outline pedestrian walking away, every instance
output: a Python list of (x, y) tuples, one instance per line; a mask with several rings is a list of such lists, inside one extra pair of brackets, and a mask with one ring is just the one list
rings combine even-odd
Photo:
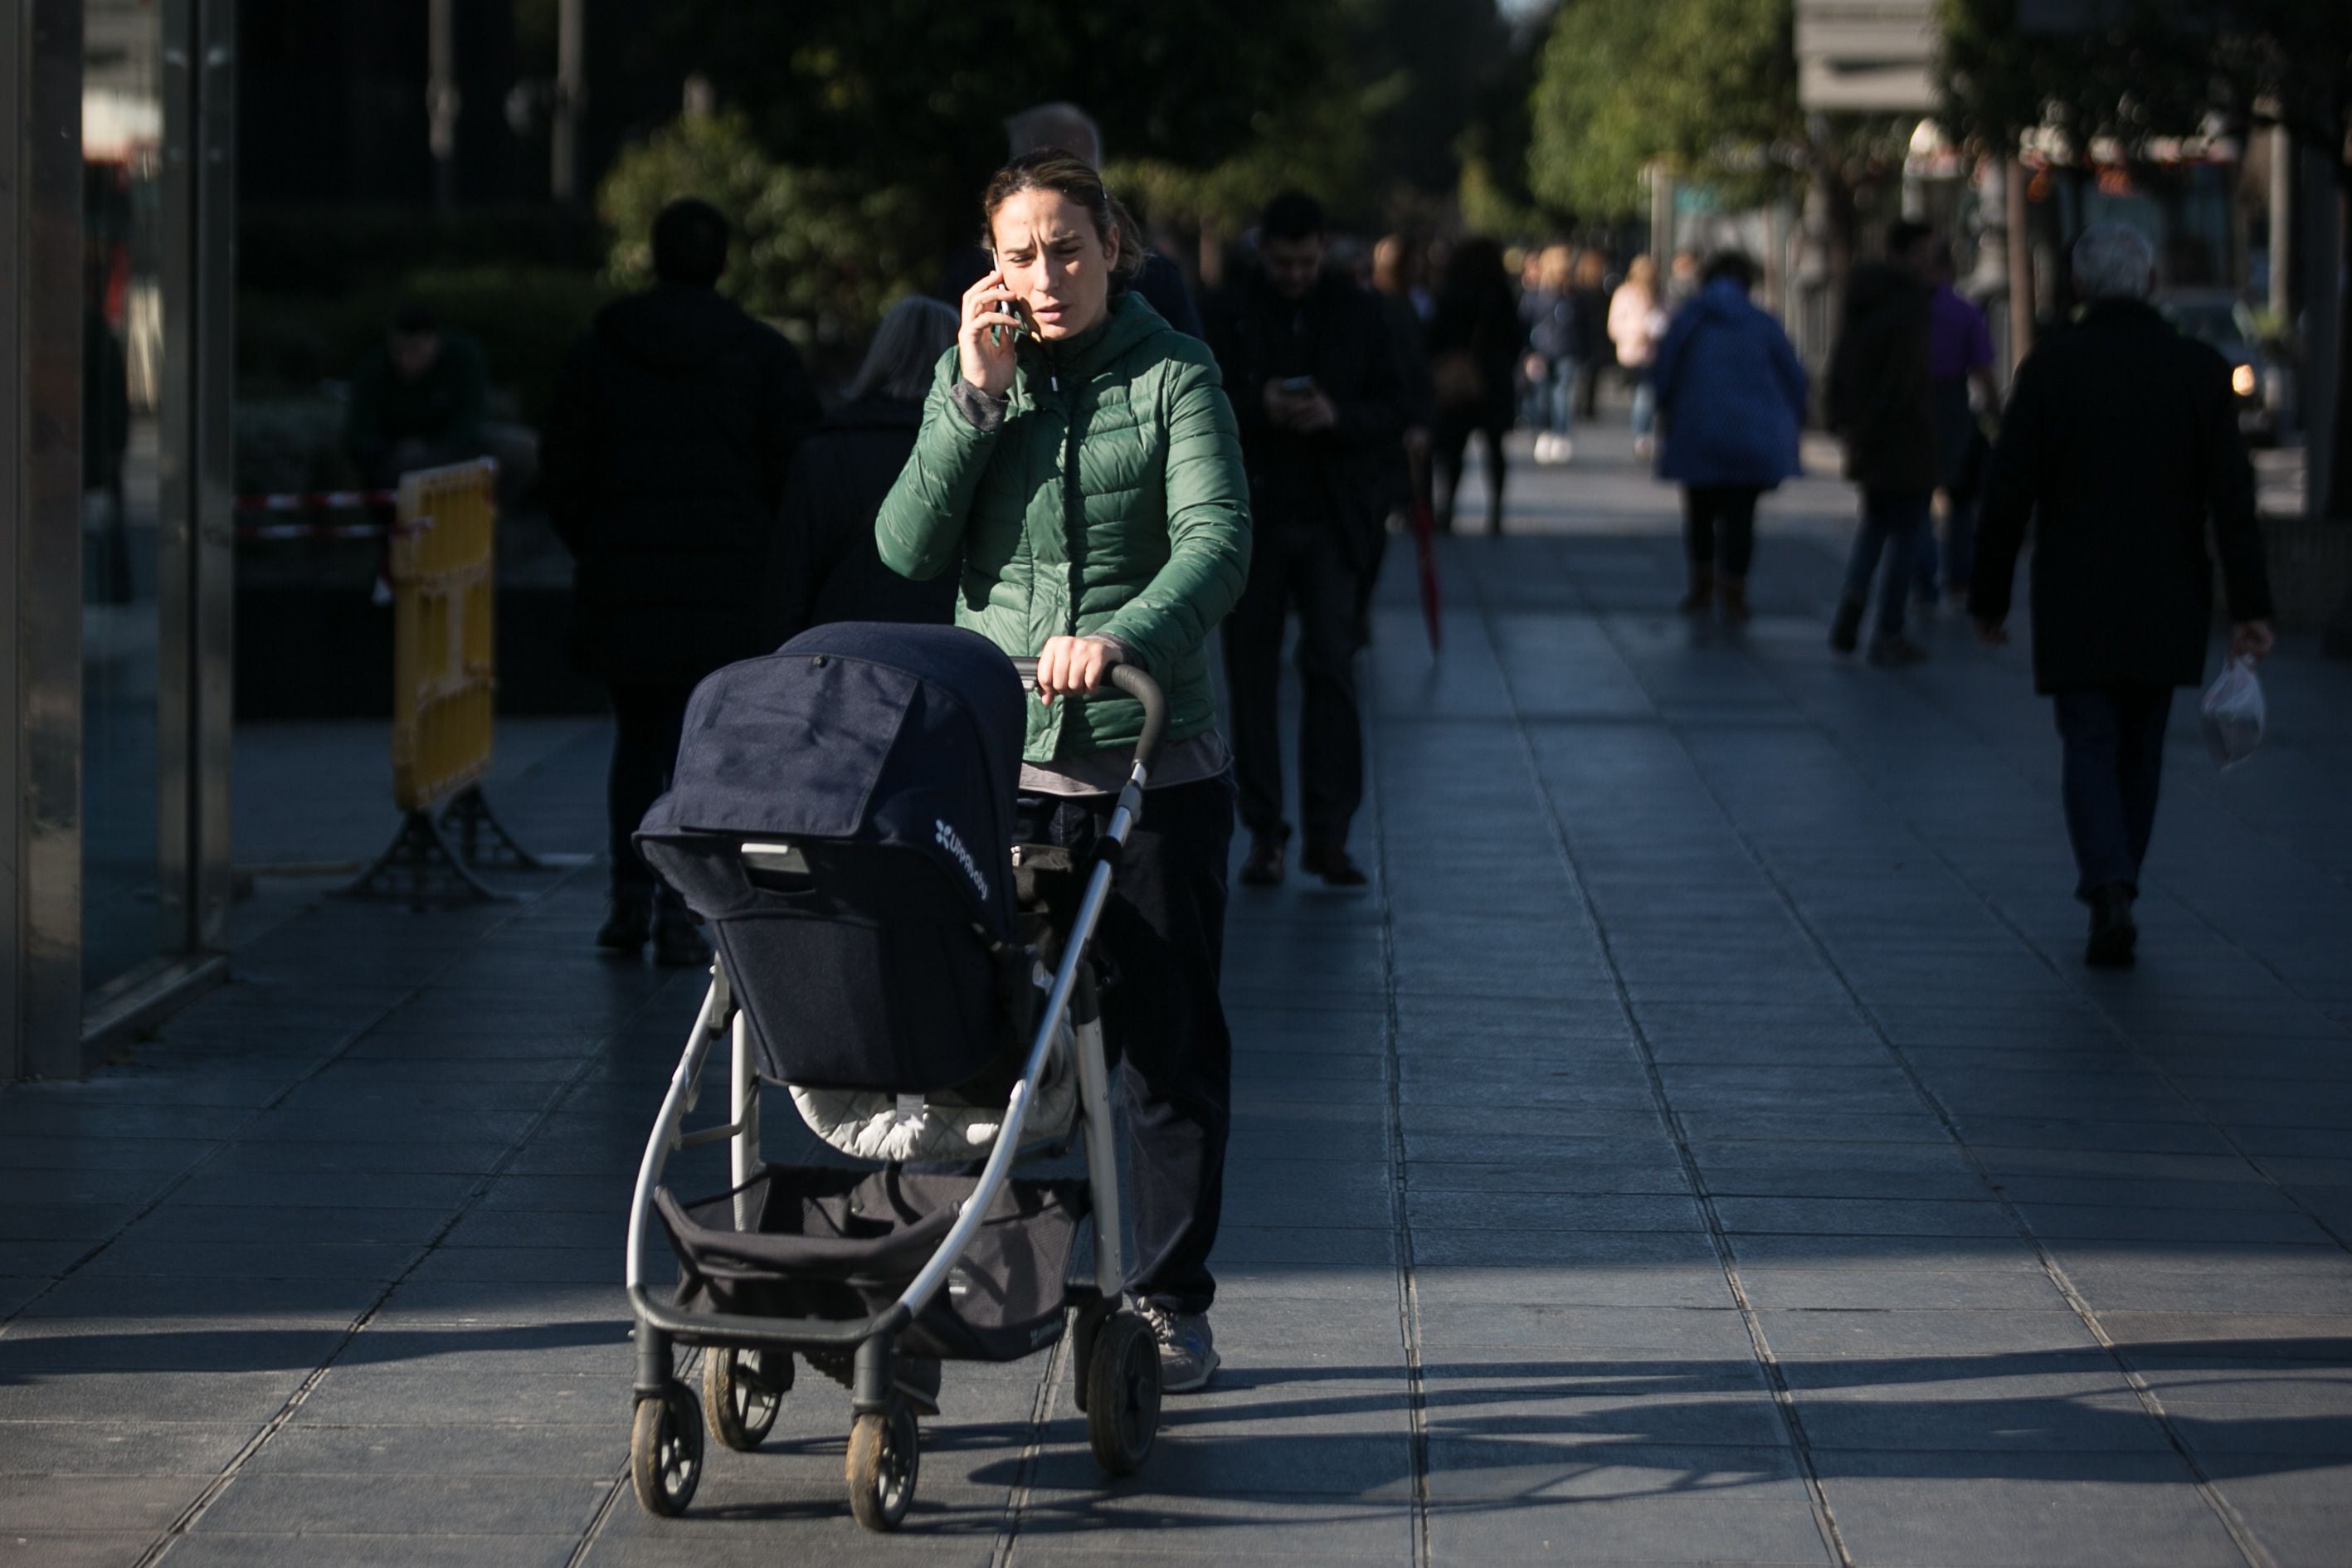
[(1240, 816), (1253, 840), (1240, 874), (1245, 883), (1266, 887), (1283, 879), (1292, 827), (1285, 818), (1278, 711), (1281, 653), (1291, 612), (1300, 624), (1295, 661), (1303, 685), (1298, 758), (1303, 869), (1333, 887), (1361, 888), (1369, 879), (1346, 851), (1349, 830), (1362, 796), (1362, 736), (1355, 668), (1361, 636), (1364, 582), (1375, 564), (1396, 485), (1407, 408), (1389, 319), (1378, 297), (1324, 267), (1325, 216), (1312, 198), (1292, 191), (1272, 200), (1260, 219), (1257, 266), (1241, 277), (1213, 315), (1212, 337), (1239, 421), (1256, 535), (1248, 585), (1223, 634)]
[(1664, 432), (1658, 473), (1684, 486), (1689, 587), (1678, 608), (1685, 614), (1703, 614), (1719, 599), (1723, 619), (1737, 626), (1749, 616), (1746, 585), (1753, 551), (1755, 513), (1759, 495), (1801, 471), (1799, 445), (1808, 395), (1806, 373), (1779, 323), (1749, 300), (1759, 269), (1746, 255), (1726, 251), (1706, 264), (1703, 290), (1675, 316), (1657, 351), (1652, 373)]
[(1439, 531), (1452, 531), (1467, 444), (1474, 434), (1481, 439), (1487, 493), (1487, 532), (1499, 536), (1507, 468), (1503, 438), (1514, 420), (1514, 371), (1525, 341), (1500, 248), (1489, 239), (1467, 237), (1448, 255), (1428, 337), (1429, 361), (1437, 416), (1433, 454), (1436, 473), (1434, 525)]
[(1932, 293), (1924, 275), (1933, 235), (1922, 226), (1901, 219), (1887, 227), (1885, 261), (1857, 268), (1849, 280), (1843, 319), (1828, 372), (1827, 409), (1830, 425), (1845, 442), (1847, 475), (1861, 489), (1862, 514), (1830, 635), (1831, 647), (1843, 654), (1853, 652), (1867, 612), (1874, 573), (1879, 576), (1877, 612), (1868, 654), (1872, 664), (1896, 667), (1918, 662), (1926, 654), (1904, 634), (1916, 555), (1927, 533), (1938, 472), (1928, 364)]
[(1650, 458), (1654, 449), (1655, 389), (1648, 370), (1670, 321), (1658, 295), (1655, 260), (1644, 254), (1633, 258), (1624, 279), (1610, 298), (1606, 329), (1619, 363), (1628, 379), (1632, 395), (1631, 424), (1637, 458)]
[(823, 412), (797, 353), (786, 340), (717, 293), (731, 237), (725, 218), (707, 204), (688, 198), (658, 214), (652, 233), (656, 285), (604, 309), (565, 363), (543, 442), (541, 485), (551, 520), (575, 559), (571, 654), (575, 668), (607, 686), (617, 728), (607, 787), (612, 909), (596, 942), (604, 950), (635, 954), (652, 937), (657, 963), (691, 967), (708, 962), (708, 952), (674, 894), (657, 886), (631, 840), (646, 812), (668, 784), (688, 695), (706, 674), (771, 647), (764, 603), (781, 500), (794, 447)]
[(913, 450), (876, 522), (880, 558), (892, 570), (918, 581), (959, 572), (956, 619), (1015, 658), (1037, 658), (1037, 700), (1029, 703), (1015, 842), (1057, 845), (1088, 858), (1103, 841), (1143, 720), (1136, 701), (1099, 689), (1114, 661), (1140, 665), (1168, 694), (1168, 742), (1150, 778), (1150, 808), (1121, 853), (1119, 879), (1098, 934), (1120, 983), (1104, 997), (1105, 1021), (1120, 1049), (1129, 1103), (1137, 1253), (1126, 1286), (1156, 1333), (1168, 1392), (1204, 1387), (1219, 1363), (1208, 1321), (1230, 1112), (1231, 1041), (1218, 993), (1234, 801), (1228, 754), (1216, 731), (1205, 638), (1241, 597), (1252, 554), (1248, 497), (1234, 419), (1207, 346), (1171, 327), (1141, 295), (1111, 289), (1142, 262), (1138, 231), (1089, 163), (1061, 152), (1018, 157), (988, 183), (982, 227), (995, 263), (963, 296), (956, 350), (940, 363)]
[(1940, 560), (1931, 542), (1923, 541), (1915, 567), (1916, 592), (1923, 607), (1932, 611), (1946, 589), (1957, 599), (1965, 599), (1972, 563), (1979, 496), (1989, 447), (1979, 417), (1999, 421), (2001, 396), (1993, 371), (1991, 337), (1984, 311), (1956, 290), (1954, 257), (1949, 243), (1939, 239), (1931, 247), (1929, 270), (1934, 291), (1931, 301), (1929, 373), (1937, 444), (1937, 484), (1945, 498), (1944, 533)]
[(771, 626), (762, 643), (775, 647), (813, 626), (846, 621), (949, 624), (953, 615), (955, 577), (947, 572), (928, 582), (913, 583), (881, 564), (873, 530), (879, 508), (912, 451), (925, 398), (940, 359), (954, 345), (960, 319), (952, 309), (927, 297), (901, 299), (885, 316), (842, 404), (796, 453), (785, 489), (766, 597)]
[(1981, 640), (2005, 642), (2016, 563), (2031, 528), (2032, 660), (2037, 690), (2052, 697), (2062, 744), (2064, 815), (2077, 865), (2076, 896), (2091, 907), (2086, 963), (2120, 967), (2135, 962), (2137, 932), (2133, 909), (2154, 824), (2172, 689), (2201, 682), (2212, 612), (2213, 540), (2226, 587), (2231, 656), (2259, 660), (2272, 649), (2271, 602), (2255, 510), (2253, 473), (2239, 432), (2230, 364), (2210, 348), (2179, 333), (2147, 302), (2155, 282), (2154, 250), (2136, 228), (2104, 222), (2086, 228), (2072, 250), (2074, 287), (2088, 307), (2078, 329), (2051, 338), (2020, 366), (1990, 463), (1969, 606)]

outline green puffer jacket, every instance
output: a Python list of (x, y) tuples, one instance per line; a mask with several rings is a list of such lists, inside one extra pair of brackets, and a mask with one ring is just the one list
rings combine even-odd
[[(1055, 635), (1100, 635), (1118, 639), (1170, 695), (1171, 741), (1208, 730), (1215, 716), (1204, 638), (1240, 598), (1251, 556), (1250, 510), (1234, 417), (1207, 346), (1173, 330), (1138, 295), (1116, 297), (1107, 321), (1052, 350), (1024, 341), (1005, 416), (996, 429), (981, 430), (950, 399), (961, 368), (954, 349), (941, 359), (913, 452), (877, 515), (877, 542), (885, 564), (918, 581), (962, 565), (956, 620), (1016, 657), (1033, 657)], [(1024, 758), (1038, 763), (1133, 743), (1140, 731), (1140, 709), (1130, 698), (1107, 693), (1029, 706)]]

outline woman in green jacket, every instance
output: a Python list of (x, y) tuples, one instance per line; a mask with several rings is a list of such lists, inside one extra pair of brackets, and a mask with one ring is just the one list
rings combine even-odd
[(1207, 347), (1171, 328), (1139, 296), (1114, 289), (1141, 264), (1136, 227), (1087, 163), (1046, 151), (1013, 161), (989, 183), (982, 206), (995, 267), (963, 296), (958, 348), (940, 361), (915, 448), (877, 519), (881, 560), (910, 579), (961, 569), (956, 620), (1014, 656), (1038, 658), (1037, 700), (1029, 706), (1018, 837), (1089, 854), (1107, 823), (1141, 718), (1132, 700), (1098, 688), (1112, 662), (1139, 664), (1168, 691), (1171, 725), (1142, 821), (1128, 844), (1099, 937), (1120, 982), (1104, 999), (1129, 1093), (1136, 1258), (1126, 1287), (1159, 1336), (1167, 1392), (1202, 1388), (1219, 1364), (1206, 1320), (1215, 1287), (1207, 1265), (1218, 1226), (1228, 1128), (1231, 1046), (1218, 990), (1234, 795), (1227, 752), (1216, 730), (1204, 639), (1237, 601), (1247, 574), (1251, 527), (1235, 421)]

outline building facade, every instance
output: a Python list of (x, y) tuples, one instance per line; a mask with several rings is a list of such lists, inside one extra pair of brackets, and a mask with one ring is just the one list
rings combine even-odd
[(115, 1037), (222, 975), (231, 883), (228, 805), (236, 40), (235, 0), (0, 0), (0, 761), (11, 785), (0, 797), (0, 1068), (14, 1077), (79, 1077)]

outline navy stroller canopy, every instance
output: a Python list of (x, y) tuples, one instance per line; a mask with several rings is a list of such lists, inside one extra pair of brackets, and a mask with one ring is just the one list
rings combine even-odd
[(972, 920), (998, 941), (1018, 940), (1010, 861), (1014, 806), (1024, 732), (1024, 689), (1010, 660), (987, 639), (963, 629), (917, 625), (841, 623), (812, 627), (772, 654), (727, 666), (698, 685), (688, 708), (672, 788), (650, 808), (638, 838), (681, 848), (698, 840), (810, 842), (881, 846), (918, 851), (934, 862), (967, 903)]

